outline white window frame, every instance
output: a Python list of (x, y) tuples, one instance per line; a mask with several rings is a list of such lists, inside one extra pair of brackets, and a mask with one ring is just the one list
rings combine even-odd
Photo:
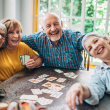
[[(70, 16), (61, 17), (63, 16), (61, 16), (62, 6), (62, 0), (59, 0), (59, 7), (60, 5), (59, 10), (59, 17), (61, 18), (65, 18), (70, 19), (70, 29), (72, 26), (72, 19), (81, 19), (81, 33), (84, 34), (84, 25), (85, 19), (89, 19), (94, 20), (94, 28), (96, 25), (96, 20), (105, 20), (106, 21), (105, 28), (105, 35), (107, 35), (108, 29), (108, 25), (110, 21), (110, 16), (109, 18), (110, 10), (110, 0), (108, 0), (107, 10), (106, 17), (107, 18), (96, 18), (97, 6), (97, 4), (98, 0), (96, 0), (95, 13), (95, 17), (94, 18), (92, 17), (86, 17), (85, 14), (86, 10), (85, 12), (86, 2), (86, 0), (82, 0), (82, 8), (81, 17), (78, 17), (72, 16), (72, 10), (73, 0), (71, 0), (71, 3)], [(33, 18), (37, 17), (40, 18), (38, 17), (43, 17), (41, 16), (40, 16), (39, 12), (40, 14), (40, 0), (38, 0), (38, 15), (34, 15)], [(51, 0), (48, 0), (48, 12), (50, 12), (50, 7), (51, 3), (50, 5)], [(97, 64), (93, 62), (93, 58), (91, 58), (91, 60), (90, 64), (97, 65)], [(37, 28), (39, 33), (39, 30), (40, 32), (39, 28), (39, 24), (36, 26), (38, 26)], [(39, 19), (38, 18), (38, 23), (39, 23)], [(35, 2), (35, 0), (34, 0), (34, 4)], [(35, 11), (35, 6), (34, 9)], [(95, 32), (95, 27), (94, 30)]]

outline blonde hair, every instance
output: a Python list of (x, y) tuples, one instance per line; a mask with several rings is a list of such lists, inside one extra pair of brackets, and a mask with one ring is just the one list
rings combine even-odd
[(5, 25), (7, 29), (7, 33), (14, 30), (14, 29), (18, 27), (19, 29), (20, 27), (20, 31), (22, 34), (22, 27), (20, 22), (14, 19), (4, 19), (1, 21), (4, 25), (5, 23)]

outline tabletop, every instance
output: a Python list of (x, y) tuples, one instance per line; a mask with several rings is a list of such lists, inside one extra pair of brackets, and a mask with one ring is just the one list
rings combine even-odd
[[(47, 80), (45, 80), (39, 83), (34, 83), (27, 81), (34, 78), (34, 79), (38, 78), (39, 75), (46, 74), (50, 76), (48, 77), (57, 77), (57, 79), (60, 78), (65, 78), (67, 79), (63, 82), (58, 82), (55, 80), (50, 82), (60, 84), (64, 86), (66, 86), (59, 92), (63, 92), (63, 94), (58, 98), (50, 97), (50, 95), (45, 93), (37, 96), (40, 97), (44, 97), (50, 99), (54, 100), (53, 101), (51, 104), (47, 105), (46, 106), (48, 110), (69, 110), (69, 109), (65, 101), (65, 97), (67, 92), (72, 85), (73, 84), (77, 82), (79, 82), (86, 85), (89, 81), (93, 72), (82, 70), (71, 70), (58, 68), (48, 67), (42, 67), (35, 69), (31, 70), (25, 69), (21, 71), (0, 84), (0, 89), (5, 89), (6, 93), (6, 96), (0, 98), (0, 102), (9, 101), (19, 100), (20, 96), (24, 94), (33, 95), (31, 91), (31, 89), (41, 89), (46, 88), (41, 85), (47, 82)], [(83, 105), (77, 105), (75, 110), (109, 110), (109, 107), (110, 95), (106, 94), (105, 95), (100, 101), (99, 105), (93, 106), (91, 106), (85, 102), (83, 102)], [(65, 76), (64, 73), (70, 73), (68, 72), (72, 72), (76, 74), (78, 76), (74, 79), (70, 78)], [(59, 73), (54, 70), (61, 70), (62, 72), (63, 73)], [(39, 103), (36, 104), (39, 105)]]

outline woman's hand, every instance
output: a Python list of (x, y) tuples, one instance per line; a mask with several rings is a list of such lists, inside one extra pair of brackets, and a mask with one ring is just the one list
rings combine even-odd
[(68, 92), (67, 91), (66, 98), (66, 102), (70, 109), (73, 110), (75, 109), (76, 105), (76, 98), (78, 95), (78, 100), (79, 104), (83, 104), (82, 100), (85, 99), (89, 98), (90, 96), (90, 92), (88, 87), (87, 86), (83, 86), (83, 85), (79, 83), (75, 83), (75, 85), (74, 83)]

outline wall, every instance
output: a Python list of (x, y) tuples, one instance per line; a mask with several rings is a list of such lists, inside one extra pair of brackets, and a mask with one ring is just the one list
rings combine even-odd
[(33, 0), (0, 0), (0, 20), (6, 18), (12, 18), (16, 19), (21, 22), (23, 28), (23, 32), (22, 35), (24, 35), (31, 34), (32, 32), (32, 22), (33, 18), (32, 11), (33, 11), (32, 6)]

